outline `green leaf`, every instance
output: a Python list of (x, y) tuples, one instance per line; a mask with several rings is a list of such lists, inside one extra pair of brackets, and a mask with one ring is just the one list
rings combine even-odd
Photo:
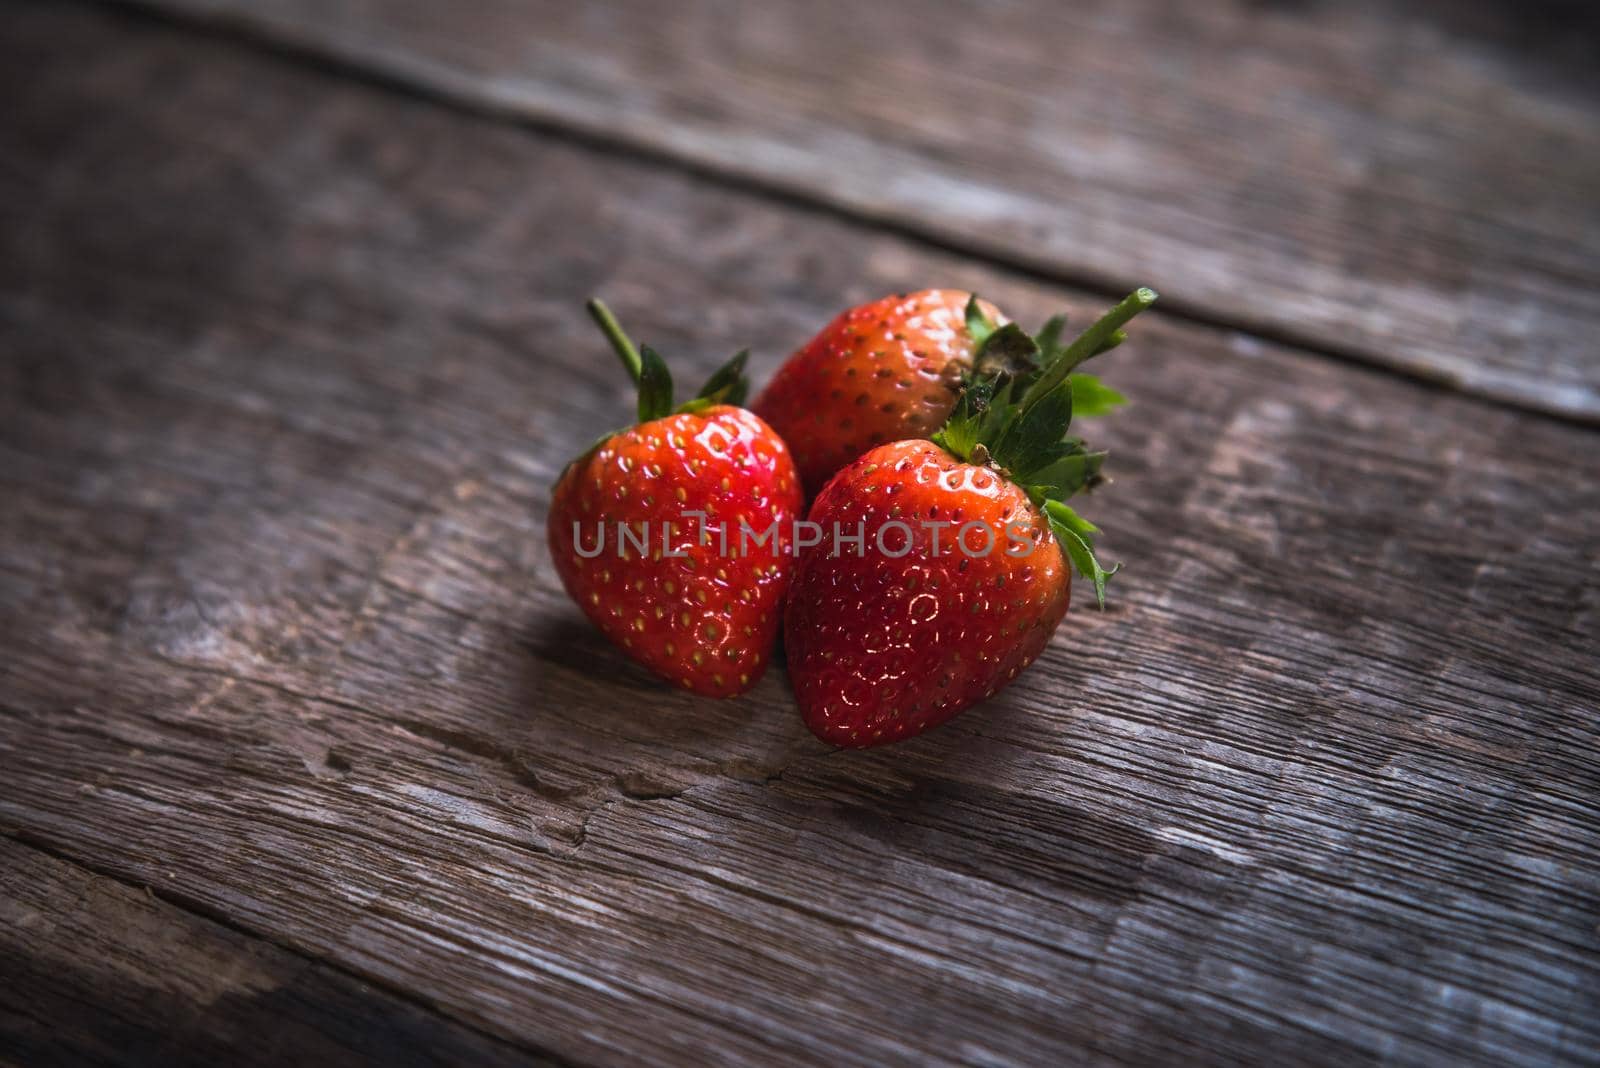
[(742, 405), (747, 395), (749, 383), (743, 372), (750, 351), (746, 349), (739, 352), (713, 374), (696, 394), (694, 400), (706, 402), (702, 407), (717, 404)]
[(1029, 487), (1044, 497), (1062, 500), (1091, 489), (1103, 481), (1099, 472), (1108, 453), (1101, 451), (1084, 451), (1080, 448), (1057, 458), (1043, 467), (1019, 476)]
[(1091, 417), (1102, 416), (1127, 403), (1127, 398), (1119, 392), (1103, 384), (1098, 377), (1084, 373), (1071, 373), (1069, 377), (1072, 399), (1072, 416), (1077, 417)]
[[(983, 444), (987, 447), (989, 443), (998, 440), (1002, 435), (1002, 429), (1015, 420), (1016, 406), (1008, 401), (1003, 401), (994, 405), (985, 415), (977, 436), (978, 443)], [(995, 462), (1009, 469), (1009, 465), (995, 457)], [(992, 458), (995, 454), (990, 449), (989, 453)]]
[(1107, 579), (1121, 569), (1119, 564), (1107, 572), (1099, 563), (1094, 554), (1092, 540), (1098, 529), (1061, 501), (1045, 501), (1044, 508), (1053, 533), (1080, 575), (1093, 582), (1099, 607), (1103, 609), (1105, 604), (1104, 592)]
[(964, 461), (968, 459), (979, 439), (986, 414), (997, 385), (997, 379), (969, 377), (964, 384), (962, 392), (944, 426), (931, 437), (934, 442)]
[(994, 330), (980, 346), (974, 357), (974, 369), (981, 376), (1017, 375), (1033, 370), (1038, 366), (1039, 347), (1033, 338), (1015, 324), (1011, 323)]
[(1061, 342), (1061, 337), (1067, 323), (1067, 316), (1058, 314), (1050, 318), (1034, 337), (1041, 352), (1041, 365), (1046, 367), (1058, 357), (1064, 348)]
[(1092, 537), (1100, 532), (1099, 528), (1079, 515), (1073, 508), (1060, 501), (1046, 501), (1044, 507), (1051, 522), (1058, 522), (1092, 542)]
[(1022, 407), (990, 449), (1002, 467), (1018, 472), (1031, 471), (1052, 459), (1052, 447), (1058, 444), (1071, 421), (1073, 406), (1073, 392), (1069, 383), (1063, 382), (1051, 392), (1035, 399), (1032, 405)]
[(639, 379), (638, 418), (641, 424), (671, 414), (673, 386), (669, 370), (659, 354), (646, 345), (639, 348), (641, 367)]
[(971, 294), (965, 308), (965, 322), (968, 332), (976, 346), (982, 346), (996, 329), (996, 324), (983, 312), (976, 294)]

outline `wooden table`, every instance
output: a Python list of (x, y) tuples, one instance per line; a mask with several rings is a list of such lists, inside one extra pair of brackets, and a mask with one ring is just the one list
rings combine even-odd
[[(42, 1063), (1078, 1064), (1600, 1064), (1600, 28), (1587, 5), (1456, 2), (776, 3), (160, 0), (146, 6), (8, 2), (0, 45), (0, 1059)], [(705, 702), (662, 688), (597, 635), (563, 596), (542, 543), (549, 488), (566, 457), (629, 410), (626, 386), (580, 311), (582, 297), (603, 293), (641, 336), (697, 372), (748, 343), (758, 378), (846, 303), (931, 283), (977, 289), (1029, 324), (1062, 307), (1083, 318), (1138, 281), (1165, 295), (1104, 370), (1137, 404), (1102, 428), (1119, 485), (1091, 508), (1124, 572), (1107, 611), (1076, 610), (1042, 660), (999, 698), (933, 734), (884, 750), (833, 753), (803, 730), (779, 670), (741, 701)]]

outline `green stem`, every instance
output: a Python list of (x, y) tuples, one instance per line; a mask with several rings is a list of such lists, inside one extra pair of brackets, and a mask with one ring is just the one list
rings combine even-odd
[(1025, 413), (1042, 398), (1062, 384), (1075, 367), (1091, 357), (1120, 343), (1118, 335), (1125, 324), (1156, 301), (1157, 295), (1152, 289), (1140, 287), (1080, 334), (1029, 388), (1022, 401), (1020, 413)]
[(642, 359), (634, 344), (624, 331), (608, 307), (600, 300), (596, 298), (587, 301), (587, 309), (628, 371), (635, 384), (639, 384), (642, 374)]

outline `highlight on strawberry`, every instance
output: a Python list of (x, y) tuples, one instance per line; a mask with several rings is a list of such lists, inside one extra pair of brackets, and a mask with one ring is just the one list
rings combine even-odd
[(975, 298), (965, 308), (966, 331), (977, 343), (963, 392), (943, 426), (929, 438), (897, 441), (870, 449), (834, 475), (816, 498), (807, 521), (822, 530), (847, 532), (802, 551), (785, 609), (784, 634), (789, 671), (803, 718), (816, 736), (836, 746), (865, 747), (904, 739), (935, 726), (1004, 688), (1042, 652), (1068, 609), (1072, 571), (1089, 580), (1102, 607), (1108, 571), (1094, 556), (1095, 528), (1065, 502), (1098, 486), (1105, 455), (1069, 433), (1073, 417), (1101, 413), (1124, 400), (1095, 377), (1076, 371), (1083, 362), (1123, 342), (1123, 325), (1157, 300), (1153, 290), (1138, 289), (1067, 345), (1060, 341), (1065, 322), (1058, 316), (1033, 337), (1013, 324), (1002, 324)]
[[(567, 465), (554, 488), (546, 532), (554, 565), (566, 591), (606, 636), (651, 671), (692, 692), (715, 697), (733, 696), (752, 687), (766, 669), (780, 624), (780, 602), (795, 566), (788, 540), (803, 503), (799, 478), (786, 444), (763, 420), (740, 406), (747, 392), (744, 351), (720, 368), (691, 400), (674, 407), (672, 379), (662, 358), (648, 346), (635, 346), (603, 303), (595, 300), (588, 309), (638, 388), (637, 424), (607, 435)], [(728, 528), (773, 530), (771, 544), (755, 554), (726, 552)]]

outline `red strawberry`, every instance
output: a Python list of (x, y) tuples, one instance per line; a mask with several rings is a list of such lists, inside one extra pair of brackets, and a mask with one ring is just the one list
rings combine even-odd
[[(761, 419), (737, 405), (744, 394), (743, 352), (718, 371), (695, 399), (673, 411), (670, 378), (660, 357), (647, 347), (636, 349), (597, 300), (589, 307), (639, 385), (639, 424), (610, 435), (567, 466), (554, 490), (547, 528), (551, 554), (565, 589), (603, 633), (648, 668), (681, 687), (708, 696), (733, 696), (753, 686), (767, 666), (780, 621), (779, 606), (794, 566), (787, 546), (802, 503), (799, 481), (785, 443)], [(775, 542), (754, 543), (776, 525)]]
[[(1090, 540), (1095, 532), (1063, 500), (1094, 485), (1102, 457), (1065, 435), (1076, 401), (1089, 411), (1103, 408), (1114, 395), (1088, 376), (1070, 374), (1076, 365), (1121, 340), (1121, 325), (1155, 300), (1155, 293), (1142, 288), (1064, 349), (1056, 349), (1056, 324), (1033, 359), (1044, 365), (976, 380), (934, 440), (905, 440), (874, 448), (840, 471), (818, 495), (808, 518), (821, 529), (821, 542), (802, 554), (785, 611), (785, 640), (791, 678), (805, 722), (824, 742), (860, 748), (895, 741), (934, 727), (1005, 686), (1043, 651), (1069, 605), (1071, 563), (1093, 582), (1102, 605), (1106, 573), (1095, 560)], [(1008, 346), (1027, 336), (1008, 325)], [(834, 534), (864, 535), (860, 547)]]
[[(875, 445), (902, 439), (927, 437), (945, 422), (955, 404), (963, 375), (973, 368), (973, 358), (982, 339), (969, 330), (967, 314), (972, 295), (963, 291), (930, 289), (906, 295), (894, 295), (846, 310), (788, 359), (751, 407), (789, 442), (807, 492), (815, 494), (835, 471)], [(985, 302), (978, 306), (992, 322), (999, 314)]]

